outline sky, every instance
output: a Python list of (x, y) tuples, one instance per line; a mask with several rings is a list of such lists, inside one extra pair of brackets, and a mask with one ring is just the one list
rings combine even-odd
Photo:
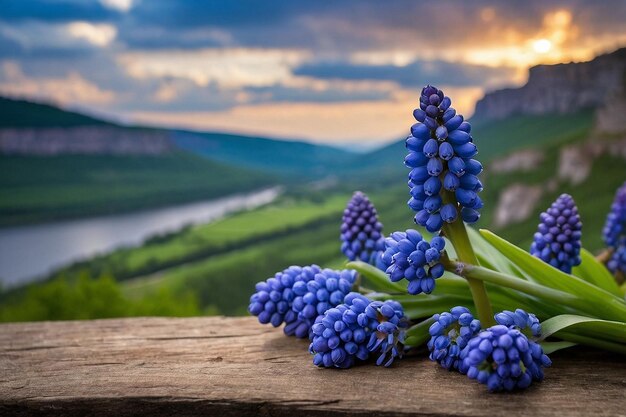
[(2, 0), (0, 15), (0, 95), (33, 98), (130, 123), (241, 133), (342, 145), (371, 146), (401, 137), (409, 128), (422, 85), (435, 84), (452, 98), (455, 109), (469, 117), (484, 92), (524, 84), (529, 66), (574, 61), (584, 61), (626, 45), (626, 1), (550, 1), (540, 0), (506, 1), (300, 1), (109, 0)]

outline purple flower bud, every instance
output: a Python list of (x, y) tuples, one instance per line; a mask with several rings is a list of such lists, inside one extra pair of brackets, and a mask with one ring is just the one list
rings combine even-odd
[[(530, 248), (530, 253), (547, 263), (564, 272), (571, 273), (572, 267), (580, 264), (581, 234), (582, 224), (573, 198), (567, 194), (561, 194), (548, 210), (540, 215), (541, 222), (538, 227), (538, 231)], [(546, 241), (552, 244), (546, 245)]]

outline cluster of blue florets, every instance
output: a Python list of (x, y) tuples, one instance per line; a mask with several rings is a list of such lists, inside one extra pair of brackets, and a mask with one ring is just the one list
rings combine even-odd
[(431, 293), (435, 287), (435, 280), (443, 275), (444, 268), (440, 260), (445, 244), (444, 239), (438, 236), (432, 238), (429, 244), (417, 230), (410, 229), (405, 232), (395, 232), (385, 240), (386, 249), (382, 257), (382, 261), (392, 282), (396, 282), (406, 278), (408, 282), (407, 290), (409, 294)]
[(422, 91), (420, 99), (420, 108), (414, 110), (414, 117), (418, 122), (411, 127), (411, 134), (406, 140), (406, 146), (409, 151), (404, 163), (411, 169), (408, 182), (411, 197), (407, 205), (416, 212), (414, 219), (417, 224), (425, 227), (431, 233), (439, 231), (444, 223), (453, 223), (458, 217), (459, 207), (462, 220), (468, 223), (475, 223), (480, 217), (479, 210), (484, 206), (478, 194), (483, 188), (478, 176), (482, 170), (482, 164), (473, 158), (477, 152), (476, 146), (473, 142), (470, 124), (451, 107), (451, 100), (440, 90), (433, 86), (427, 86)]
[(298, 313), (298, 319), (312, 323), (318, 316), (323, 315), (325, 311), (344, 302), (345, 296), (351, 291), (356, 279), (357, 273), (353, 270), (347, 270), (337, 271), (329, 269), (324, 269), (315, 274), (313, 279), (306, 282), (300, 281), (294, 283), (293, 292), (296, 296), (293, 300), (292, 309)]
[(551, 365), (551, 361), (544, 353), (540, 345), (528, 339), (526, 335), (516, 328), (503, 325), (495, 325), (481, 332), (475, 337), (471, 339), (461, 355), (463, 359), (463, 366), (469, 378), (474, 379), (487, 386), (490, 391), (508, 391), (527, 388), (534, 381), (542, 381), (544, 376), (543, 368)]
[(372, 354), (379, 355), (376, 364), (390, 366), (396, 357), (401, 357), (404, 349), (404, 334), (408, 324), (408, 320), (404, 315), (401, 305), (393, 301), (372, 301), (366, 297), (357, 293), (350, 293), (345, 298), (345, 303), (326, 311), (323, 316), (319, 316), (312, 328), (312, 341), (308, 350), (314, 355), (313, 363), (317, 366), (326, 367), (349, 368), (358, 360), (365, 361)]
[(494, 316), (496, 323), (502, 325), (512, 328), (516, 328), (525, 333), (529, 337), (539, 337), (541, 333), (541, 325), (539, 319), (533, 314), (517, 308), (514, 312), (506, 310), (499, 313)]
[(605, 244), (612, 252), (610, 258), (606, 264), (608, 269), (614, 274), (618, 272), (622, 274), (626, 274), (626, 181), (617, 191), (609, 213), (607, 216), (605, 225), (603, 231), (603, 236)]
[(581, 264), (580, 252), (581, 248), (582, 225), (578, 210), (572, 197), (567, 194), (561, 194), (546, 212), (541, 213), (539, 225), (530, 249), (530, 253), (563, 272), (571, 273), (572, 267)]
[(544, 353), (540, 345), (533, 340), (541, 334), (541, 326), (536, 316), (518, 308), (515, 312), (505, 310), (495, 315), (495, 319), (498, 324), (482, 331), (480, 322), (474, 318), (466, 307), (454, 307), (451, 311), (433, 315), (434, 322), (429, 329), (431, 337), (428, 343), (431, 360), (436, 361), (449, 370), (457, 370), (486, 385), (492, 391), (510, 391), (517, 388), (526, 388), (534, 381), (541, 381), (544, 375), (543, 368), (551, 365), (551, 361)]
[(384, 237), (382, 234), (382, 229), (383, 225), (379, 222), (377, 212), (375, 207), (364, 193), (356, 191), (344, 210), (341, 228), (341, 250), (350, 261), (359, 260), (370, 263), (376, 264), (377, 259), (384, 249)]
[(449, 370), (458, 370), (460, 363), (460, 355), (462, 350), (466, 347), (469, 340), (476, 336), (481, 329), (481, 324), (479, 320), (475, 319), (469, 310), (465, 307), (458, 306), (451, 309), (450, 312), (444, 312), (433, 316), (434, 323), (429, 327), (429, 333), (431, 337), (427, 345), (430, 352), (430, 359), (437, 362), (443, 367)]
[(264, 324), (271, 323), (275, 328), (285, 322), (284, 333), (302, 338), (309, 336), (310, 329), (316, 318), (330, 308), (341, 304), (344, 300), (345, 295), (349, 293), (356, 279), (356, 272), (351, 270), (336, 271), (329, 269), (321, 269), (317, 264), (304, 267), (292, 266), (264, 281), (256, 284), (256, 292), (251, 296), (248, 311), (253, 315), (257, 316), (260, 323)]

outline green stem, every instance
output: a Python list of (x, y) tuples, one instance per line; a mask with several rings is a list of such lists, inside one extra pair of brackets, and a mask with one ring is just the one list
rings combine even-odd
[[(464, 223), (460, 217), (455, 221), (443, 226), (444, 235), (451, 241), (457, 254), (458, 259), (463, 262), (476, 265), (479, 263), (472, 247)], [(478, 317), (482, 324), (485, 328), (495, 324), (493, 311), (483, 282), (466, 276), (477, 312)]]
[(455, 268), (457, 274), (464, 276), (469, 279), (479, 280), (514, 289), (540, 298), (555, 303), (568, 306), (580, 311), (588, 313), (595, 317), (594, 306), (589, 304), (586, 300), (572, 294), (518, 278), (502, 273), (478, 266), (459, 263), (449, 262), (448, 267)]

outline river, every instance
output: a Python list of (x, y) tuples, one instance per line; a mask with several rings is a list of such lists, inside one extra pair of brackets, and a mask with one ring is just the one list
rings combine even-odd
[(186, 225), (211, 222), (219, 219), (232, 212), (254, 208), (271, 202), (281, 194), (281, 187), (276, 187), (245, 194), (235, 195), (217, 199), (117, 215), (102, 216), (83, 219), (33, 225), (21, 226), (0, 229), (0, 281), (5, 289), (42, 278), (58, 267), (121, 247), (139, 245), (147, 238), (154, 235), (178, 230)]

